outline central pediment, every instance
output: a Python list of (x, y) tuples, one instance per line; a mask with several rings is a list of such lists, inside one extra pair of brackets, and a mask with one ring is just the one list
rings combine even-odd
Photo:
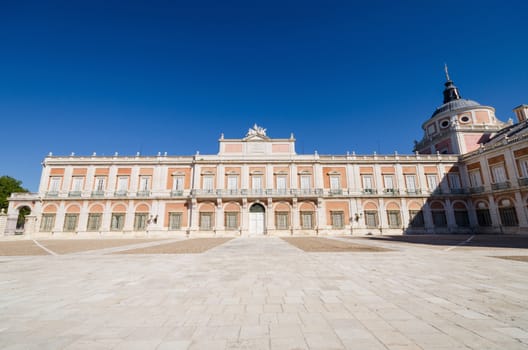
[(239, 156), (289, 156), (295, 154), (295, 140), (292, 133), (290, 139), (272, 139), (266, 135), (266, 129), (255, 124), (252, 128), (249, 129), (244, 138), (240, 139), (226, 139), (222, 136), (219, 141), (220, 143), (219, 155), (238, 157)]

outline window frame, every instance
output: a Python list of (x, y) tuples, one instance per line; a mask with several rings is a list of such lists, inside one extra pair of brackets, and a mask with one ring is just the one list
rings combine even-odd
[(181, 212), (169, 212), (168, 218), (169, 216), (168, 229), (171, 230), (181, 230), (182, 224), (183, 213)]

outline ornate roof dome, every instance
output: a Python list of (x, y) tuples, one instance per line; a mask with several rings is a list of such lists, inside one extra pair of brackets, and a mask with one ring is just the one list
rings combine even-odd
[(433, 117), (437, 115), (438, 114), (448, 111), (450, 112), (469, 107), (476, 107), (481, 105), (477, 102), (472, 100), (464, 99), (459, 99), (451, 101), (450, 101), (439, 106), (432, 115), (431, 117)]
[(447, 67), (445, 64), (445, 70), (446, 78), (445, 89), (443, 92), (444, 99), (442, 105), (436, 109), (431, 118), (441, 113), (448, 111), (455, 111), (463, 108), (480, 106), (480, 104), (475, 101), (466, 99), (462, 99), (460, 93), (458, 89), (454, 84), (454, 82), (450, 79)]

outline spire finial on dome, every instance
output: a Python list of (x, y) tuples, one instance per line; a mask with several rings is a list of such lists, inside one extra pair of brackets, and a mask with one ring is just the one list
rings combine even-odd
[(448, 67), (446, 63), (444, 63), (444, 69), (446, 77), (446, 81), (450, 81), (449, 73), (448, 71)]
[(461, 97), (457, 87), (455, 86), (453, 82), (450, 78), (447, 65), (448, 64), (444, 63), (444, 69), (447, 81), (445, 83), (445, 89), (443, 93), (444, 97), (444, 99), (443, 103), (447, 103), (456, 100), (461, 99)]

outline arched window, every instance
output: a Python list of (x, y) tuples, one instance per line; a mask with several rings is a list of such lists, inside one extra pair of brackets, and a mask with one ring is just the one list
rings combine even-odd
[(387, 218), (388, 220), (388, 224), (390, 228), (400, 228), (401, 226), (401, 215), (399, 206), (395, 203), (388, 203), (386, 207)]
[(434, 226), (439, 227), (446, 227), (447, 225), (447, 220), (445, 211), (444, 206), (441, 202), (433, 202), (431, 205), (431, 212)]
[(492, 226), (492, 222), (490, 213), (487, 202), (481, 201), (476, 203), (476, 213), (477, 217), (478, 225), (482, 227), (488, 227)]
[(365, 224), (367, 228), (377, 228), (379, 225), (378, 213), (378, 209), (376, 205), (373, 203), (368, 203), (364, 205), (364, 210)]
[(518, 219), (516, 211), (512, 199), (503, 199), (499, 201), (499, 212), (501, 220), (502, 225), (510, 227), (514, 226), (518, 226)]
[(224, 213), (225, 223), (224, 223), (226, 231), (227, 230), (236, 230), (239, 228), (240, 224), (239, 225), (240, 219), (240, 208), (238, 204), (236, 203), (229, 203), (225, 206)]
[(424, 219), (423, 212), (421, 209), (421, 205), (415, 202), (411, 202), (408, 206), (409, 210), (409, 226), (412, 227), (424, 227)]
[(456, 202), (453, 206), (456, 225), (460, 227), (468, 227), (469, 225), (469, 221), (468, 212), (466, 207), (464, 203), (460, 202)]

